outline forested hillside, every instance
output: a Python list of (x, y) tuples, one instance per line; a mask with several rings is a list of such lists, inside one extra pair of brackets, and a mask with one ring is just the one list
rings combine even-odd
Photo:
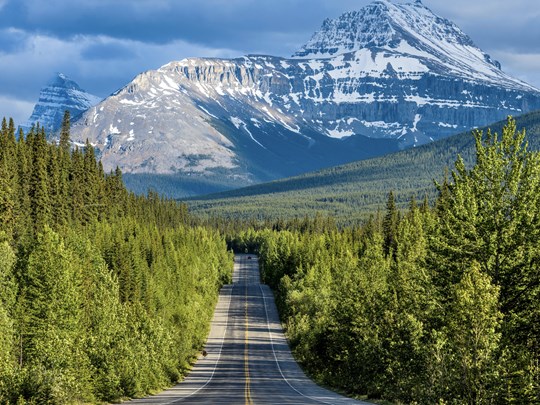
[(474, 134), (476, 164), (468, 169), (462, 158), (458, 158), (448, 179), (439, 184), (435, 207), (411, 200), (405, 213), (398, 212), (393, 193), (388, 194), (385, 212), (360, 227), (340, 229), (320, 217), (310, 221), (284, 221), (273, 229), (244, 231), (230, 241), (236, 249), (255, 248), (259, 250), (263, 280), (273, 288), (283, 321), (296, 357), (310, 374), (320, 382), (356, 395), (389, 400), (399, 403), (446, 404), (540, 404), (540, 153), (527, 150), (524, 132), (516, 132), (515, 121), (509, 120), (501, 135), (491, 132)]
[(3, 120), (0, 132), (0, 404), (86, 403), (105, 402), (141, 395), (171, 384), (181, 378), (204, 343), (220, 286), (231, 279), (232, 261), (222, 237), (214, 230), (191, 226), (186, 206), (151, 194), (144, 198), (125, 191), (120, 170), (105, 175), (91, 145), (69, 150), (69, 115), (66, 115), (59, 145), (48, 144), (43, 128), (35, 127), (25, 135), (17, 134), (12, 120)]
[[(433, 180), (443, 181), (445, 168), (451, 168), (458, 153), (461, 155), (469, 168), (475, 161), (474, 137), (468, 132), (425, 145), (381, 157), (352, 163), (273, 182), (208, 196), (189, 201), (190, 211), (199, 216), (257, 220), (271, 220), (310, 216), (317, 212), (327, 216), (333, 216), (341, 224), (357, 223), (366, 220), (384, 206), (388, 192), (393, 190), (398, 207), (405, 208), (413, 196), (420, 201), (427, 195), (431, 202), (435, 200), (436, 190)], [(515, 118), (518, 128), (526, 128), (531, 150), (540, 150), (540, 111)], [(500, 122), (491, 126), (492, 130), (500, 132), (505, 122)]]

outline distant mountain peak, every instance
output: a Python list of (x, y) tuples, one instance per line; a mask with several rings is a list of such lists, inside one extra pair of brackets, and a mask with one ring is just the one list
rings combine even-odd
[(64, 74), (60, 72), (56, 72), (48, 81), (46, 87), (59, 87), (67, 89), (72, 89), (80, 91), (85, 92), (77, 83), (68, 77)]
[(66, 110), (70, 111), (71, 117), (77, 117), (90, 107), (100, 102), (101, 98), (91, 94), (82, 89), (77, 83), (62, 73), (56, 72), (48, 81), (45, 87), (41, 89), (38, 101), (34, 108), (32, 114), (25, 125), (21, 126), (24, 131), (28, 131), (32, 125), (39, 123), (49, 133), (55, 132), (61, 126), (63, 115)]

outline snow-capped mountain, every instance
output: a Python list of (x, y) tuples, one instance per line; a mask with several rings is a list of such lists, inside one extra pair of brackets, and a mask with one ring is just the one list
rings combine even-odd
[(125, 87), (85, 113), (72, 130), (74, 139), (82, 143), (87, 137), (98, 148), (106, 168), (121, 167), (125, 172), (215, 176), (236, 180), (239, 185), (275, 178), (387, 152), (399, 143), (401, 147), (420, 144), (535, 109), (540, 109), (540, 90), (502, 72), (500, 65), (481, 50), (453, 23), (434, 14), (420, 2), (398, 4), (383, 0), (373, 3), (356, 12), (349, 12), (334, 20), (326, 20), (319, 31), (292, 57), (250, 56), (231, 60), (194, 58), (168, 64), (155, 71), (145, 72)]
[[(516, 115), (539, 107), (539, 90), (503, 72), (499, 63), (477, 47), (470, 38), (453, 23), (436, 15), (418, 0), (413, 3), (398, 4), (384, 0), (373, 3), (356, 12), (349, 12), (334, 20), (326, 19), (319, 31), (292, 57), (321, 62), (324, 66), (309, 76), (314, 80), (314, 86), (325, 90), (330, 96), (325, 99), (337, 103), (346, 119), (359, 118), (359, 122), (348, 123), (338, 120), (333, 133), (363, 133), (370, 136), (397, 137), (406, 145), (422, 143), (493, 122), (509, 114)], [(344, 110), (352, 108), (358, 111), (349, 117)], [(333, 123), (326, 127), (331, 131)]]
[(32, 114), (25, 125), (21, 126), (26, 132), (34, 124), (39, 123), (48, 133), (52, 133), (61, 127), (64, 111), (69, 110), (72, 117), (76, 117), (80, 115), (90, 107), (100, 102), (100, 98), (89, 93), (80, 88), (78, 84), (61, 73), (57, 73), (47, 84), (46, 86), (41, 89), (38, 102), (35, 106)]
[(77, 144), (89, 139), (96, 147), (106, 170), (113, 169), (117, 164), (125, 173), (145, 173), (201, 175), (220, 178), (224, 176), (240, 185), (294, 174), (356, 159), (364, 158), (397, 149), (397, 142), (387, 140), (374, 142), (360, 135), (346, 141), (330, 138), (313, 127), (298, 114), (292, 114), (283, 103), (290, 85), (285, 72), (277, 70), (274, 63), (286, 65), (285, 59), (267, 57), (246, 57), (233, 60), (207, 59), (188, 59), (178, 62), (172, 62), (155, 71), (148, 71), (139, 75), (129, 84), (99, 104), (89, 109), (72, 127), (72, 138)]

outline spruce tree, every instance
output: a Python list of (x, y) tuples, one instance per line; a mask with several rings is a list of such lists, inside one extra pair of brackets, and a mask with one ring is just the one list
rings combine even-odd
[(45, 132), (43, 128), (38, 128), (38, 132), (32, 139), (32, 168), (30, 182), (30, 192), (31, 214), (35, 232), (40, 232), (46, 225), (50, 224), (52, 211), (51, 191), (48, 173), (49, 151), (49, 145), (47, 144)]
[(386, 213), (382, 225), (384, 240), (383, 248), (386, 256), (388, 255), (396, 250), (397, 246), (396, 241), (397, 230), (399, 221), (399, 212), (398, 212), (393, 191), (391, 191), (388, 196), (386, 208)]
[(0, 403), (8, 403), (10, 397), (14, 389), (13, 384), (16, 367), (15, 354), (15, 330), (13, 317), (14, 313), (16, 294), (16, 285), (13, 275), (15, 260), (15, 255), (12, 249), (7, 242), (3, 241), (0, 244)]
[(27, 317), (22, 328), (24, 334), (23, 347), (23, 364), (29, 371), (27, 375), (36, 387), (36, 401), (44, 403), (67, 403), (90, 398), (88, 389), (89, 369), (88, 360), (82, 349), (82, 344), (84, 335), (81, 325), (81, 277), (74, 254), (64, 245), (61, 237), (45, 225), (42, 232), (38, 234), (36, 244), (28, 259), (23, 288), (24, 306)]
[(61, 150), (65, 155), (69, 155), (70, 149), (70, 128), (71, 124), (70, 119), (70, 113), (67, 109), (64, 114), (60, 133), (59, 146)]

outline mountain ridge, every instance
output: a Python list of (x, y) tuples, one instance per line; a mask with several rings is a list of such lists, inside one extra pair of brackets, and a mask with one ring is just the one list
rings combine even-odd
[[(420, 3), (396, 4), (383, 0), (325, 23), (293, 58), (251, 55), (234, 59), (192, 58), (171, 62), (157, 69), (140, 74), (130, 83), (88, 111), (73, 125), (72, 136), (77, 143), (90, 139), (107, 170), (119, 165), (126, 173), (168, 175), (180, 178), (197, 177), (227, 182), (242, 186), (387, 153), (395, 149), (418, 145), (491, 123), (505, 117), (540, 108), (540, 90), (504, 73), (499, 64), (474, 45), (473, 41), (454, 24), (436, 15)], [(387, 139), (383, 147), (371, 147), (376, 139)], [(328, 52), (327, 43), (336, 46)]]

